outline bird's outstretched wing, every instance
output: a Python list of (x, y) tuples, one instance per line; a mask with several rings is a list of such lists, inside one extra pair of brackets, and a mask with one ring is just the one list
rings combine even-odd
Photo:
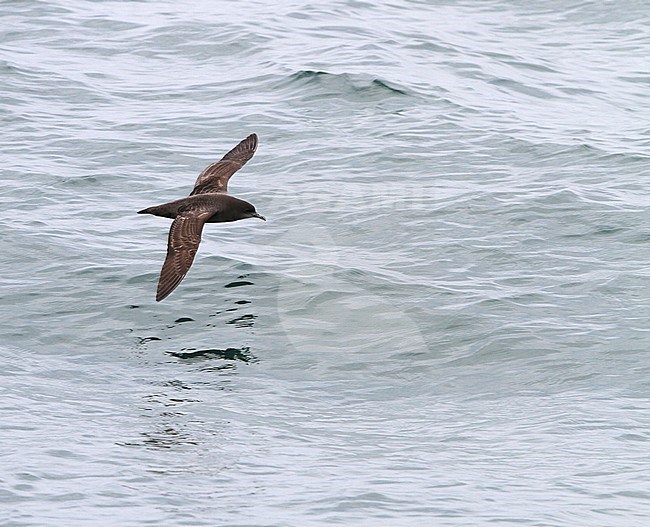
[(258, 139), (256, 134), (251, 134), (230, 151), (219, 161), (209, 166), (200, 174), (190, 195), (220, 192), (227, 192), (227, 184), (232, 175), (244, 165), (253, 155), (257, 147)]
[(178, 215), (172, 223), (169, 234), (167, 255), (161, 271), (157, 290), (156, 301), (160, 301), (167, 297), (179, 284), (185, 276), (191, 266), (201, 240), (201, 235), (204, 224), (214, 212), (201, 210), (188, 210)]

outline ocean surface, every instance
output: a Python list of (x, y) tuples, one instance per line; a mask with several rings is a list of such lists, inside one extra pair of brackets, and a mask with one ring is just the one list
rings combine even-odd
[[(0, 3), (1, 237), (0, 266), (0, 526), (215, 526), (224, 527), (419, 526), (632, 527), (650, 525), (650, 8), (645, 1), (428, 1), (418, 0), (305, 2), (7, 0)], [(268, 220), (207, 225), (193, 268), (175, 292), (161, 303), (155, 303), (156, 282), (165, 256), (169, 219), (136, 215), (137, 210), (188, 195), (199, 172), (253, 131), (259, 135), (258, 153), (230, 182), (230, 193), (252, 202)]]

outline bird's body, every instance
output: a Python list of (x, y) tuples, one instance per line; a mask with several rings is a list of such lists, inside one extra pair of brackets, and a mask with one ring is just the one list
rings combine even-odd
[(173, 219), (169, 234), (167, 255), (160, 274), (156, 300), (161, 301), (176, 288), (190, 268), (201, 240), (201, 232), (205, 223), (230, 222), (253, 217), (266, 219), (257, 213), (254, 206), (243, 200), (227, 194), (227, 186), (229, 178), (250, 159), (254, 153), (257, 145), (257, 135), (251, 134), (223, 157), (220, 161), (209, 166), (200, 174), (190, 195), (174, 201), (140, 210), (138, 214), (150, 214)]
[(215, 212), (204, 223), (215, 223), (236, 221), (243, 218), (237, 215), (238, 212), (254, 207), (249, 203), (226, 193), (210, 193), (185, 197), (180, 199), (157, 206), (150, 207), (138, 212), (140, 214), (149, 214), (174, 219), (180, 214), (189, 211), (212, 210)]

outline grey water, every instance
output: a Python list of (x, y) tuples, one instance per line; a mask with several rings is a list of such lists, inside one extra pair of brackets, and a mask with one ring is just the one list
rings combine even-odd
[[(650, 12), (646, 2), (417, 0), (304, 2), (8, 0), (0, 4), (0, 200), (0, 361), (0, 524), (4, 527), (55, 525), (274, 526), (644, 526), (650, 521), (650, 226)], [(253, 203), (268, 220), (207, 225), (194, 265), (177, 290), (163, 302), (155, 303), (156, 282), (165, 254), (169, 220), (136, 215), (137, 210), (187, 195), (200, 171), (254, 131), (261, 138), (257, 154), (230, 182), (230, 192)]]

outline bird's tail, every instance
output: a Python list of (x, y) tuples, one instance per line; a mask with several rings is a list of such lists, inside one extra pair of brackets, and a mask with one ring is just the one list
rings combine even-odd
[(137, 212), (139, 214), (150, 214), (163, 217), (174, 219), (177, 214), (175, 207), (171, 207), (170, 204), (164, 204), (162, 205), (154, 206), (143, 209)]

